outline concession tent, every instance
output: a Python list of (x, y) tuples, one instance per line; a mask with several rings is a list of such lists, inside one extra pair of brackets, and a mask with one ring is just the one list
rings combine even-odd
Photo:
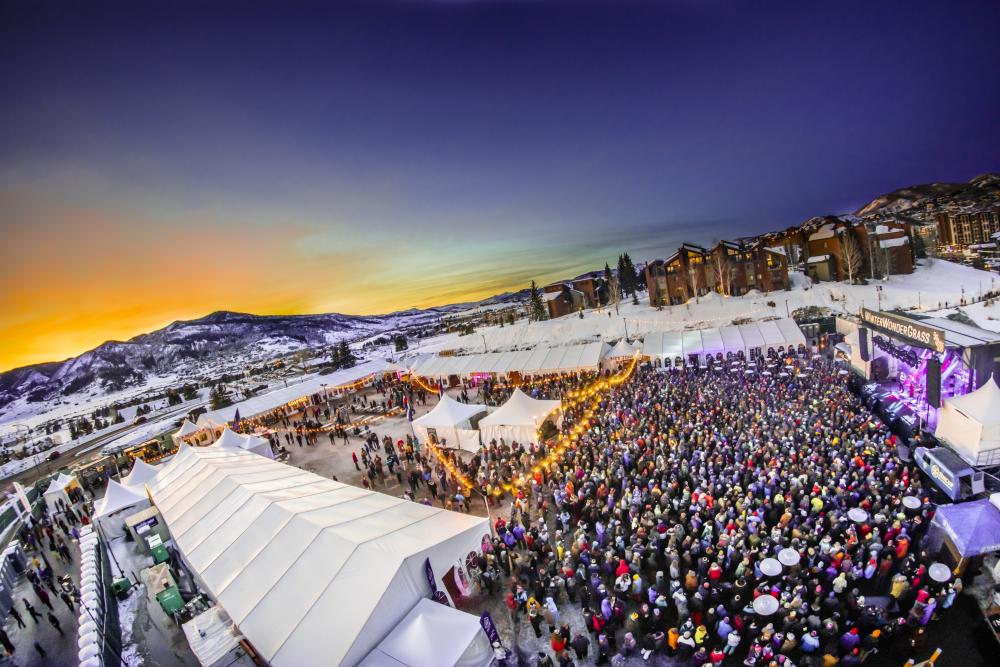
[(276, 667), (311, 665), (357, 665), (424, 598), (429, 597), (428, 564), (438, 589), (444, 590), (443, 577), (470, 553), (478, 550), (489, 531), (488, 520), (429, 506), (347, 485), (236, 448), (183, 448), (150, 484), (151, 495), (179, 552), (198, 584), (224, 608), (243, 634), (269, 665)]
[(55, 513), (57, 510), (56, 501), (62, 499), (67, 505), (71, 504), (68, 493), (69, 490), (79, 485), (75, 477), (61, 472), (49, 485), (43, 495), (47, 506), (50, 512)]
[(932, 553), (936, 552), (947, 538), (950, 549), (958, 561), (975, 556), (1000, 551), (1000, 511), (988, 498), (961, 503), (940, 505), (936, 508), (928, 536)]
[(217, 448), (236, 449), (240, 449), (248, 451), (270, 459), (275, 458), (269, 442), (264, 438), (254, 435), (244, 435), (236, 433), (227, 427), (223, 431), (221, 435), (210, 447)]
[(532, 443), (537, 441), (537, 428), (551, 415), (561, 407), (561, 402), (557, 400), (541, 400), (530, 398), (517, 387), (507, 402), (479, 422), (482, 439), (486, 442), (503, 439), (507, 442)]
[(994, 377), (990, 377), (980, 388), (971, 393), (946, 399), (940, 413), (934, 437), (945, 442), (970, 464), (977, 464), (983, 453), (1000, 448), (1000, 389)]
[(161, 468), (161, 465), (152, 465), (137, 457), (132, 469), (126, 477), (121, 480), (121, 484), (126, 487), (142, 489), (144, 485), (154, 478)]
[(182, 424), (179, 430), (172, 434), (172, 438), (176, 446), (179, 445), (183, 442), (187, 441), (192, 436), (200, 431), (201, 429), (188, 419), (185, 419)]
[(406, 616), (357, 667), (486, 667), (493, 662), (493, 651), (489, 641), (480, 624), (479, 617), (424, 598)]
[(126, 513), (149, 507), (149, 498), (141, 487), (127, 487), (113, 480), (109, 480), (104, 497), (95, 502), (93, 518), (99, 523), (105, 534), (110, 538), (121, 536), (125, 533), (124, 520)]
[(480, 444), (478, 430), (474, 429), (471, 422), (476, 416), (487, 413), (487, 405), (467, 404), (457, 401), (444, 393), (435, 407), (426, 414), (414, 420), (411, 424), (414, 433), (423, 443), (429, 440), (430, 430), (434, 433), (437, 442), (444, 442), (445, 446), (457, 447), (470, 452), (478, 451)]

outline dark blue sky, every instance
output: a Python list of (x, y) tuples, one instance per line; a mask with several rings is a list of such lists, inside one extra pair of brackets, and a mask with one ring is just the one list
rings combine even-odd
[[(1000, 167), (1000, 2), (502, 2), (414, 1), (393, 3), (212, 3), (92, 3), (70, 7), (4, 2), (0, 25), (0, 205), (5, 211), (0, 227), (77, 238), (74, 249), (110, 263), (134, 256), (161, 272), (163, 259), (204, 246), (206, 237), (233, 247), (219, 262), (251, 261), (264, 282), (251, 293), (216, 293), (191, 301), (192, 314), (217, 307), (358, 312), (446, 301), (600, 266), (626, 249), (638, 260), (662, 253), (684, 239), (702, 242), (793, 225), (812, 215), (852, 210), (882, 192), (921, 182), (963, 180)], [(30, 259), (30, 249), (7, 262), (6, 278), (35, 279), (30, 267), (63, 259), (57, 249)]]

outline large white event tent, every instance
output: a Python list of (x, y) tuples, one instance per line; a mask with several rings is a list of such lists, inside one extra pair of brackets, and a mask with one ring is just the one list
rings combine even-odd
[(226, 427), (220, 436), (210, 447), (226, 449), (239, 449), (251, 452), (270, 459), (274, 459), (274, 455), (270, 443), (267, 439), (254, 435), (247, 435), (239, 434)]
[(466, 377), (485, 374), (502, 375), (516, 372), (522, 375), (560, 373), (597, 370), (609, 347), (606, 343), (596, 341), (590, 343), (553, 347), (541, 346), (531, 350), (485, 353), (460, 356), (435, 356), (419, 360), (414, 365), (412, 371), (414, 375), (431, 378)]
[(148, 463), (141, 459), (136, 458), (132, 470), (121, 480), (121, 484), (126, 487), (141, 488), (150, 480), (154, 478), (161, 468), (161, 465), (153, 465)]
[(980, 388), (971, 393), (946, 399), (940, 413), (934, 436), (951, 446), (959, 455), (971, 464), (983, 463), (980, 459), (983, 453), (1000, 447), (1000, 387), (992, 376)]
[(438, 443), (444, 442), (445, 446), (458, 447), (464, 450), (474, 452), (480, 449), (479, 432), (472, 427), (471, 421), (475, 416), (487, 413), (487, 405), (462, 403), (444, 393), (434, 408), (424, 415), (414, 420), (411, 424), (414, 433), (423, 443), (429, 439), (429, 430), (432, 430)]
[(411, 611), (378, 645), (357, 667), (486, 667), (493, 662), (493, 650), (487, 637), (481, 626), (479, 617), (425, 598), (420, 601)]
[(357, 665), (430, 592), (424, 563), (429, 563), (440, 590), (450, 568), (480, 548), (483, 537), (490, 533), (487, 519), (436, 508), (340, 483), (239, 449), (183, 447), (148, 486), (180, 554), (201, 587), (223, 607), (264, 661), (275, 667), (310, 665)]
[(651, 332), (644, 335), (642, 351), (643, 356), (658, 360), (668, 366), (676, 365), (678, 359), (687, 364), (693, 354), (703, 363), (709, 355), (714, 358), (719, 354), (725, 355), (742, 353), (750, 357), (753, 353), (766, 354), (769, 349), (775, 350), (793, 348), (806, 344), (806, 338), (792, 318), (783, 319), (680, 332)]
[(247, 418), (273, 410), (301, 398), (321, 393), (325, 390), (347, 385), (373, 377), (379, 374), (396, 370), (397, 366), (393, 363), (379, 359), (366, 362), (348, 369), (343, 369), (327, 375), (316, 375), (302, 382), (241, 401), (226, 407), (204, 413), (198, 418), (197, 425), (201, 428), (217, 428), (233, 422), (238, 410), (242, 418)]
[(537, 441), (537, 430), (547, 418), (562, 407), (560, 400), (543, 400), (531, 398), (517, 387), (509, 399), (500, 407), (479, 422), (481, 435), (484, 442), (503, 439), (508, 443), (515, 441), (526, 444)]
[(149, 504), (148, 496), (141, 488), (129, 487), (110, 479), (103, 497), (94, 503), (93, 519), (98, 522), (107, 536), (113, 538), (124, 534), (125, 530), (124, 525), (125, 512), (146, 508)]

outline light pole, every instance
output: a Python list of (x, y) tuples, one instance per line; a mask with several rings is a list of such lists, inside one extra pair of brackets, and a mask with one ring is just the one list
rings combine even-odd
[(484, 345), (484, 352), (488, 352), (488, 349), (486, 341), (485, 336), (484, 334), (481, 334), (481, 337), (483, 341)]

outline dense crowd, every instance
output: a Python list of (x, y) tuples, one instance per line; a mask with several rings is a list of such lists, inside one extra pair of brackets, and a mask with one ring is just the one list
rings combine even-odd
[[(480, 489), (488, 493), (523, 475), (526, 483), (515, 487), (511, 515), (496, 520), (493, 546), (478, 565), (485, 586), (504, 596), (513, 621), (528, 620), (536, 637), (548, 640), (539, 664), (620, 663), (632, 656), (672, 655), (696, 665), (858, 665), (899, 634), (917, 643), (927, 623), (953, 600), (961, 584), (937, 585), (927, 577), (928, 555), (918, 549), (932, 511), (917, 471), (894, 457), (895, 440), (848, 389), (845, 379), (831, 362), (787, 359), (775, 364), (775, 373), (693, 369), (663, 373), (644, 370), (606, 395), (578, 441), (548, 468), (539, 465), (546, 453), (544, 446), (491, 442), (477, 459)], [(588, 633), (574, 633), (563, 619), (569, 609), (579, 609)], [(759, 614), (753, 603), (761, 596), (774, 596), (776, 610)], [(782, 549), (799, 560), (767, 575)], [(581, 408), (566, 411), (564, 431), (575, 427)], [(922, 505), (909, 512), (901, 503), (903, 496), (916, 496)]]

